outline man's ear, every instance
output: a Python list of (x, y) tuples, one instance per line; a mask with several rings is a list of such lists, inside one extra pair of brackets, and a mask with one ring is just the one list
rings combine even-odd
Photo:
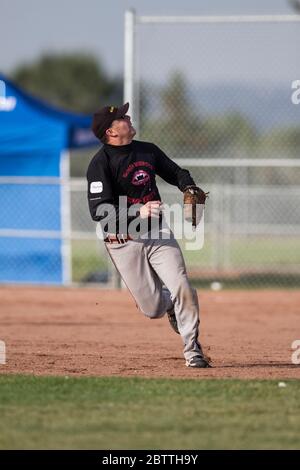
[(114, 132), (113, 128), (108, 128), (105, 133), (106, 133), (106, 136), (109, 137), (115, 137), (118, 135)]

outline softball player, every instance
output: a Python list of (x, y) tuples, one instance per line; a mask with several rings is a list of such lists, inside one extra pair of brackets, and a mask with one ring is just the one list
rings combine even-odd
[[(166, 313), (174, 331), (181, 335), (184, 346), (183, 352), (187, 367), (200, 368), (210, 367), (208, 359), (204, 355), (198, 339), (199, 327), (199, 306), (197, 292), (190, 284), (181, 250), (173, 234), (162, 215), (162, 203), (155, 179), (157, 174), (168, 183), (176, 186), (183, 192), (188, 187), (198, 188), (189, 172), (176, 164), (158, 147), (152, 143), (133, 140), (136, 133), (128, 113), (129, 103), (120, 107), (106, 106), (94, 114), (92, 128), (94, 133), (103, 144), (90, 163), (87, 172), (89, 209), (93, 220), (100, 222), (104, 235), (105, 246), (112, 261), (139, 308), (150, 319), (162, 318)], [(130, 229), (131, 225), (143, 227), (137, 236), (132, 236)], [(139, 209), (133, 216), (130, 207), (137, 204)], [(126, 206), (121, 208), (120, 197), (126, 198)], [(152, 229), (152, 221), (156, 221), (154, 237)]]

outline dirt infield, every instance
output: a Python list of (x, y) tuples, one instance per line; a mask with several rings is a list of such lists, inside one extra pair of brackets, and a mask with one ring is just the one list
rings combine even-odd
[(21, 373), (41, 375), (128, 376), (191, 378), (209, 377), (256, 378), (300, 378), (300, 365), (291, 365), (291, 343), (300, 337), (299, 317), (300, 291), (232, 291), (216, 292), (202, 291), (198, 292), (201, 305), (201, 340), (206, 352), (212, 358), (214, 369), (194, 370), (185, 367), (182, 352), (181, 338), (170, 329), (167, 319), (149, 320), (138, 311), (131, 296), (125, 291), (119, 292), (86, 288), (35, 288), (33, 287), (0, 287), (0, 339), (6, 343), (7, 365), (0, 365), (0, 373)]

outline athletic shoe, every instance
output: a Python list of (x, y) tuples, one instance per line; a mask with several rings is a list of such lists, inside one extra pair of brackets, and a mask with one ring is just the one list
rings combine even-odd
[(208, 359), (202, 356), (195, 356), (188, 360), (186, 360), (186, 365), (187, 367), (200, 368), (210, 368), (212, 367), (210, 364)]

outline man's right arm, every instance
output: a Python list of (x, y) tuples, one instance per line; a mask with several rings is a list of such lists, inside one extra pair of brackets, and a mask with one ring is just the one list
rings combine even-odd
[(103, 156), (99, 156), (99, 159), (94, 159), (90, 164), (87, 173), (89, 210), (93, 220), (100, 222), (103, 232), (118, 233), (124, 233), (129, 223), (134, 219), (139, 216), (138, 212), (136, 216), (128, 216), (127, 199), (125, 202), (124, 207), (119, 207), (119, 201), (115, 200), (113, 189), (113, 184), (110, 170), (105, 155)]
[(100, 165), (100, 162), (94, 159), (90, 164), (87, 171), (88, 193), (88, 198), (89, 208), (92, 219), (96, 221), (100, 221), (104, 216), (99, 215), (98, 209), (100, 205), (105, 204), (113, 204), (114, 200), (110, 172), (104, 157)]

